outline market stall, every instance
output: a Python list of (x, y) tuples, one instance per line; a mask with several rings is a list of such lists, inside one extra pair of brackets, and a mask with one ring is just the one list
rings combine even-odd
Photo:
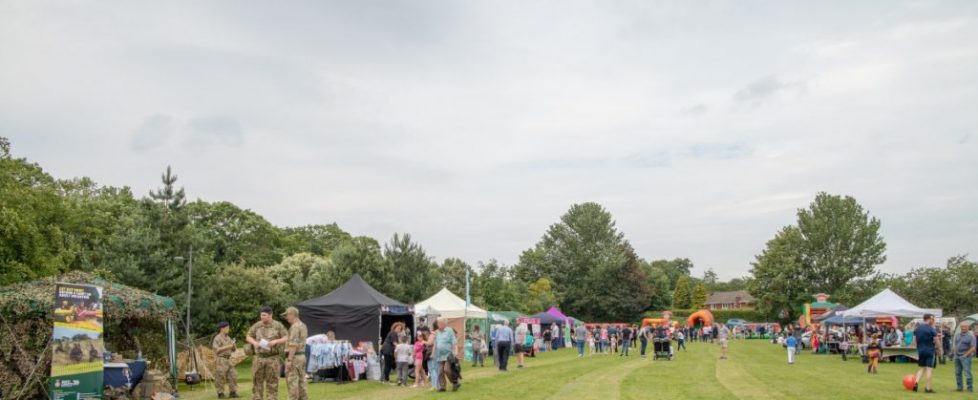
[(488, 316), (488, 312), (466, 301), (453, 293), (446, 288), (442, 288), (439, 292), (427, 299), (416, 304), (414, 308), (434, 308), (440, 313), (440, 317), (446, 320), (449, 326), (453, 328), (457, 335), (458, 343), (466, 346), (466, 359), (471, 361), (471, 350), (466, 341), (466, 332), (473, 326), (479, 326), (482, 334), (487, 336), (488, 332), (486, 321)]
[[(105, 352), (113, 353), (115, 362), (108, 365), (108, 372), (102, 375), (109, 386), (121, 385), (115, 393), (121, 396), (128, 396), (128, 391), (140, 385), (141, 375), (136, 373), (149, 369), (164, 369), (172, 384), (176, 378), (174, 327), (172, 321), (178, 318), (174, 301), (170, 298), (111, 282), (93, 275), (80, 272), (73, 272), (61, 276), (26, 282), (0, 288), (0, 393), (2, 398), (49, 398), (48, 381), (53, 357), (63, 349), (58, 347), (72, 344), (63, 340), (52, 340), (56, 320), (62, 323), (88, 317), (82, 309), (61, 315), (61, 308), (54, 306), (56, 288), (59, 283), (96, 286), (102, 289), (101, 308), (90, 313), (98, 315), (104, 331), (100, 338), (105, 348), (95, 348), (89, 343), (86, 361), (102, 358)], [(128, 369), (128, 378), (120, 383), (114, 380), (116, 370)]]
[[(931, 314), (939, 318), (942, 314), (942, 310), (938, 309), (925, 309), (912, 304), (888, 288), (887, 288), (860, 304), (850, 309), (840, 312), (841, 316), (846, 317), (872, 318), (887, 317), (898, 317), (917, 318), (921, 317), (925, 314)], [(907, 353), (907, 355), (915, 355), (916, 348), (911, 347), (902, 347), (901, 351)], [(892, 355), (893, 351), (887, 351), (887, 355)], [(938, 350), (939, 355), (942, 350), (939, 345)], [(865, 339), (861, 346), (866, 347)]]
[(374, 352), (379, 351), (379, 343), (394, 322), (404, 322), (410, 331), (414, 332), (414, 322), (413, 307), (392, 299), (378, 291), (365, 282), (359, 274), (354, 274), (346, 283), (326, 295), (296, 303), (301, 319), (306, 325), (310, 336), (332, 331), (338, 340), (347, 340), (356, 346), (363, 342), (367, 342), (374, 346)]

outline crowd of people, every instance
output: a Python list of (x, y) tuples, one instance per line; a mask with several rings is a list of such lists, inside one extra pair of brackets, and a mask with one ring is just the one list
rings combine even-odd
[[(516, 357), (517, 368), (524, 368), (527, 357), (535, 357), (538, 351), (550, 351), (564, 347), (564, 332), (580, 358), (613, 355), (629, 357), (638, 349), (640, 358), (646, 358), (651, 343), (668, 343), (668, 358), (672, 358), (675, 352), (686, 351), (687, 342), (717, 343), (721, 349), (720, 360), (727, 359), (728, 340), (770, 336), (772, 341), (786, 348), (788, 365), (795, 364), (799, 352), (807, 348), (813, 353), (828, 352), (839, 353), (845, 361), (850, 353), (859, 355), (867, 365), (867, 373), (876, 374), (888, 348), (915, 348), (918, 371), (914, 377), (912, 390), (917, 391), (923, 380), (923, 392), (933, 393), (932, 372), (939, 361), (953, 360), (957, 390), (973, 392), (972, 360), (976, 354), (978, 324), (962, 325), (956, 333), (949, 324), (936, 324), (935, 317), (927, 314), (921, 323), (911, 323), (903, 326), (871, 324), (860, 326), (845, 326), (840, 329), (826, 327), (818, 328), (788, 325), (783, 328), (763, 325), (729, 327), (720, 323), (694, 327), (664, 324), (642, 326), (622, 324), (579, 324), (571, 328), (555, 325), (534, 332), (527, 323), (519, 323), (513, 329), (508, 321), (492, 326), (488, 335), (476, 324), (462, 337), (471, 343), (471, 367), (484, 367), (489, 355), (500, 372), (509, 372), (510, 357)], [(433, 391), (459, 391), (464, 344), (459, 342), (459, 335), (443, 318), (428, 324), (421, 324), (413, 335), (402, 321), (393, 323), (380, 346), (381, 382), (416, 388), (430, 387)], [(271, 308), (263, 307), (257, 322), (248, 329), (246, 347), (252, 356), (253, 399), (277, 398), (280, 370), (285, 373), (289, 399), (306, 400), (305, 346), (309, 331), (299, 318), (299, 310), (290, 306), (282, 315), (289, 324), (288, 328), (273, 318)], [(237, 342), (229, 336), (230, 325), (221, 321), (212, 343), (216, 357), (215, 384), (218, 398), (237, 398), (237, 374), (230, 360)], [(392, 372), (397, 372), (392, 383)]]
[[(978, 324), (961, 324), (955, 333), (949, 323), (937, 324), (934, 315), (925, 314), (921, 323), (911, 323), (903, 326), (872, 324), (866, 324), (864, 328), (860, 326), (851, 326), (840, 329), (802, 329), (797, 326), (787, 326), (780, 334), (773, 336), (773, 341), (785, 347), (787, 351), (787, 360), (789, 365), (795, 364), (797, 354), (805, 347), (809, 347), (813, 353), (827, 352), (829, 342), (837, 345), (831, 351), (840, 354), (844, 362), (850, 353), (858, 353), (867, 366), (867, 372), (871, 374), (878, 373), (881, 361), (887, 357), (886, 349), (903, 348), (914, 349), (918, 370), (913, 379), (911, 390), (917, 392), (923, 379), (925, 393), (934, 393), (932, 385), (932, 374), (938, 363), (953, 359), (955, 374), (956, 391), (973, 392), (972, 362), (976, 352), (976, 336), (978, 336)], [(908, 357), (903, 353), (899, 353), (893, 357)], [(803, 340), (807, 336), (808, 346)]]
[[(404, 322), (394, 322), (380, 345), (381, 383), (417, 388), (429, 387), (435, 391), (459, 390), (464, 346), (458, 342), (458, 334), (443, 318), (429, 324), (420, 324), (413, 336)], [(280, 371), (284, 369), (289, 399), (307, 400), (304, 346), (309, 332), (299, 318), (299, 311), (291, 306), (282, 315), (289, 324), (289, 328), (274, 319), (271, 308), (264, 307), (257, 322), (248, 329), (246, 346), (252, 356), (253, 400), (277, 398)], [(726, 326), (717, 324), (694, 328), (663, 324), (642, 326), (619, 324), (599, 324), (587, 326), (580, 324), (568, 332), (571, 345), (577, 348), (578, 357), (605, 355), (629, 356), (638, 348), (640, 357), (645, 358), (650, 344), (657, 340), (677, 344), (669, 347), (670, 359), (673, 351), (685, 351), (687, 340), (719, 343), (722, 349), (721, 360), (726, 358), (727, 341), (730, 331)], [(500, 372), (509, 372), (510, 357), (516, 357), (517, 368), (524, 368), (527, 357), (535, 357), (538, 351), (550, 351), (564, 347), (564, 329), (571, 329), (555, 324), (535, 333), (527, 323), (520, 323), (513, 329), (508, 320), (492, 327), (490, 334), (485, 336), (477, 324), (462, 336), (471, 343), (471, 367), (484, 367), (489, 354)], [(215, 386), (219, 398), (233, 398), (237, 398), (237, 373), (229, 361), (237, 342), (228, 335), (231, 326), (226, 322), (221, 322), (212, 343), (217, 359)]]

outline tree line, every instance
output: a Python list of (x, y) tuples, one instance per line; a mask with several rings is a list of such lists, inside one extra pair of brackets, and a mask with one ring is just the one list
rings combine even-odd
[(514, 266), (490, 259), (473, 265), (452, 256), (438, 262), (408, 233), (396, 233), (384, 243), (370, 237), (352, 235), (334, 223), (278, 228), (257, 213), (223, 201), (188, 200), (177, 175), (168, 167), (159, 178), (159, 187), (140, 197), (126, 187), (102, 186), (87, 178), (55, 179), (37, 164), (11, 155), (10, 142), (0, 136), (0, 286), (76, 270), (90, 271), (107, 279), (175, 298), (182, 309), (186, 304), (187, 260), (193, 250), (193, 331), (210, 334), (215, 323), (226, 319), (240, 329), (255, 318), (255, 310), (266, 303), (279, 309), (305, 299), (326, 294), (357, 273), (383, 293), (410, 304), (426, 298), (443, 287), (464, 296), (466, 271), (470, 274), (472, 303), (486, 309), (536, 313), (556, 304), (568, 315), (591, 321), (635, 321), (645, 311), (700, 308), (711, 292), (748, 289), (757, 299), (758, 310), (771, 319), (795, 319), (802, 304), (820, 291), (835, 295), (834, 299), (853, 305), (888, 285), (921, 306), (965, 313), (975, 309), (977, 265), (963, 256), (952, 258), (946, 266), (921, 268), (905, 275), (881, 274), (876, 267), (885, 261), (885, 243), (879, 233), (879, 223), (852, 198), (821, 193), (808, 208), (799, 210), (797, 223), (781, 229), (754, 261), (749, 275), (724, 282), (709, 268), (699, 277), (692, 276), (693, 262), (687, 258), (650, 260), (640, 257), (616, 224), (612, 214), (597, 203), (575, 204), (542, 234), (540, 241), (523, 251)]
[[(464, 297), (466, 272), (471, 276), (470, 291), (473, 303), (487, 309), (535, 313), (555, 305), (580, 319), (606, 321), (629, 321), (638, 318), (644, 310), (671, 308), (678, 281), (705, 283), (689, 276), (694, 264), (688, 259), (646, 261), (639, 257), (615, 225), (611, 214), (596, 203), (574, 204), (559, 222), (550, 227), (536, 246), (524, 251), (516, 265), (505, 265), (493, 259), (472, 265), (454, 256), (437, 262), (409, 233), (395, 233), (386, 243), (367, 236), (353, 236), (334, 223), (278, 228), (259, 214), (224, 201), (189, 200), (175, 172), (167, 166), (159, 178), (159, 187), (140, 197), (129, 188), (100, 185), (88, 178), (55, 179), (34, 162), (12, 156), (8, 140), (0, 139), (0, 286), (76, 270), (89, 271), (107, 279), (174, 298), (181, 309), (186, 305), (188, 264), (192, 251), (194, 291), (191, 300), (193, 331), (199, 334), (209, 333), (218, 321), (227, 320), (240, 329), (255, 318), (255, 310), (265, 304), (279, 308), (332, 291), (356, 272), (383, 293), (409, 304), (425, 299), (444, 286)], [(681, 303), (703, 302), (691, 295)], [(723, 285), (713, 276), (712, 285)]]

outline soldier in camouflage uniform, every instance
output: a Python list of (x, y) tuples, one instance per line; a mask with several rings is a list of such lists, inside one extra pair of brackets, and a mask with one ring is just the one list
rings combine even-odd
[(291, 325), (288, 332), (286, 371), (286, 375), (289, 400), (308, 400), (306, 389), (305, 369), (306, 365), (305, 348), (305, 344), (308, 333), (306, 325), (299, 318), (299, 311), (294, 307), (289, 307), (283, 315)]
[[(254, 324), (248, 331), (247, 340), (254, 348), (254, 357), (252, 365), (253, 379), (253, 400), (259, 400), (268, 399), (273, 400), (277, 399), (278, 394), (277, 390), (281, 365), (280, 360), (284, 345), (287, 340), (287, 332), (284, 326), (272, 318), (272, 310), (269, 306), (261, 309), (260, 321)], [(267, 397), (263, 396), (267, 388)]]
[(218, 324), (218, 329), (219, 333), (213, 339), (212, 346), (217, 357), (216, 365), (215, 385), (219, 400), (225, 398), (224, 391), (225, 385), (229, 388), (229, 398), (238, 398), (237, 389), (237, 374), (235, 369), (230, 362), (230, 357), (235, 347), (235, 341), (228, 336), (229, 330), (229, 322), (223, 321)]

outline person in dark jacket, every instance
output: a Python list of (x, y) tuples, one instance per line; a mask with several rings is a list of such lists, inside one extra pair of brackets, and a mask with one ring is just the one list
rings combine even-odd
[(395, 322), (386, 336), (381, 347), (381, 352), (384, 362), (381, 380), (384, 383), (389, 383), (390, 372), (393, 370), (395, 362), (394, 353), (395, 346), (399, 341), (399, 337), (405, 328), (405, 324), (402, 322)]

